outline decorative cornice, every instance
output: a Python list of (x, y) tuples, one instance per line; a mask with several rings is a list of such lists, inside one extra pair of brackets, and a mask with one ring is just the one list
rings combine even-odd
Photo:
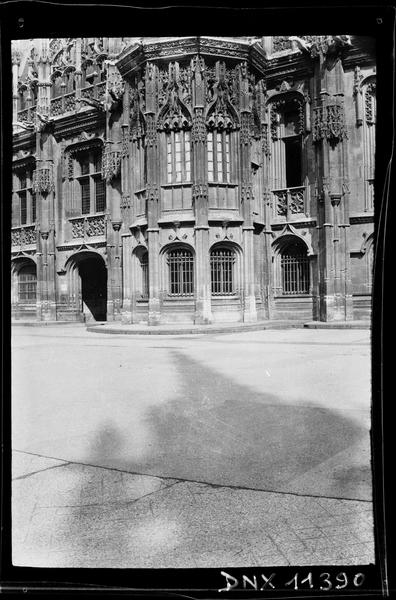
[(134, 45), (124, 51), (120, 56), (116, 64), (122, 76), (126, 78), (148, 61), (154, 61), (166, 59), (180, 59), (196, 55), (223, 58), (228, 58), (241, 61), (247, 61), (258, 71), (263, 74), (266, 68), (267, 60), (264, 50), (259, 43), (253, 44), (246, 42), (228, 39), (223, 39), (201, 36), (180, 38), (151, 42), (144, 42), (139, 45)]
[[(312, 228), (317, 226), (317, 222), (315, 218), (311, 220), (292, 221), (290, 224), (294, 228), (308, 228), (312, 227)], [(277, 231), (282, 230), (286, 227), (284, 222), (282, 223), (271, 223), (271, 228), (273, 231)]]

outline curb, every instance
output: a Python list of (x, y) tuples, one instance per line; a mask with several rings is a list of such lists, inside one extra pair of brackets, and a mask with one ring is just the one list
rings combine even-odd
[(313, 329), (354, 329), (369, 330), (371, 329), (371, 325), (370, 321), (355, 321), (325, 322), (317, 322), (312, 322), (304, 323), (304, 328)]
[(266, 330), (281, 330), (303, 328), (303, 322), (286, 322), (282, 321), (278, 323), (275, 322), (271, 323), (266, 322), (235, 326), (237, 325), (211, 326), (195, 326), (176, 329), (160, 329), (157, 327), (147, 327), (143, 329), (137, 329), (133, 330), (125, 328), (110, 327), (105, 325), (95, 326), (87, 326), (87, 331), (93, 333), (117, 334), (126, 335), (174, 335), (193, 334), (197, 335), (206, 334), (233, 333)]
[(12, 321), (11, 324), (12, 327), (45, 327), (68, 326), (84, 326), (85, 324), (84, 322), (74, 321), (30, 321), (32, 322), (27, 321), (23, 322), (24, 321)]

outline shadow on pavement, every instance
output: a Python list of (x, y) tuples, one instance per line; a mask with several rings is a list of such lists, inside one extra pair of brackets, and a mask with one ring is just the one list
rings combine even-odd
[[(293, 492), (293, 480), (305, 474), (328, 459), (349, 448), (352, 465), (338, 464), (335, 469), (350, 467), (355, 477), (331, 476), (325, 486), (316, 480), (318, 473), (308, 476), (307, 489), (298, 493), (319, 494), (324, 486), (328, 496), (357, 498), (362, 485), (361, 476), (367, 480), (367, 487), (371, 487), (370, 464), (361, 466), (360, 456), (353, 456), (353, 445), (366, 438), (369, 445), (369, 436), (365, 428), (336, 412), (313, 405), (293, 405), (283, 403), (281, 398), (267, 393), (258, 393), (229, 379), (178, 351), (172, 351), (183, 391), (172, 401), (149, 407), (134, 433), (132, 423), (130, 431), (132, 450), (128, 451), (128, 442), (125, 438), (125, 451), (116, 456), (117, 452), (111, 452), (112, 457), (109, 461), (108, 434), (89, 459), (133, 472), (205, 482), (220, 485), (229, 485), (276, 491)], [(143, 446), (140, 452), (133, 450), (133, 440), (139, 437), (139, 429), (146, 432), (138, 443)], [(320, 477), (327, 478), (326, 470)], [(359, 468), (354, 467), (354, 462), (360, 464)]]

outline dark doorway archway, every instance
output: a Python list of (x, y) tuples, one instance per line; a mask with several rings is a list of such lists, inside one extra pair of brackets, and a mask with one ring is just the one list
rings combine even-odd
[(103, 260), (100, 256), (90, 256), (85, 258), (78, 263), (78, 270), (81, 280), (81, 294), (82, 300), (96, 321), (105, 321), (107, 316), (107, 270)]

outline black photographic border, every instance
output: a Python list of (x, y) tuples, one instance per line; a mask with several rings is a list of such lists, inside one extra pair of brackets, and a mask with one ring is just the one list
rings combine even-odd
[[(395, 7), (388, 3), (376, 6), (368, 2), (333, 2), (329, 5), (319, 5), (312, 1), (265, 3), (259, 5), (219, 1), (214, 3), (169, 3), (133, 6), (127, 1), (101, 3), (89, 2), (17, 1), (3, 2), (0, 11), (1, 74), (1, 130), (0, 147), (1, 157), (2, 365), (2, 397), (1, 566), (0, 583), (3, 594), (50, 594), (55, 597), (83, 595), (113, 595), (207, 598), (228, 595), (235, 597), (309, 597), (360, 596), (383, 597), (392, 592), (393, 541), (390, 534), (392, 522), (391, 484), (392, 420), (391, 365), (392, 355), (391, 270), (394, 264), (391, 254), (393, 207), (395, 201), (393, 151), (394, 138), (395, 34)], [(224, 36), (253, 35), (295, 35), (300, 34), (348, 34), (374, 37), (376, 42), (378, 113), (376, 146), (375, 211), (376, 246), (372, 322), (372, 458), (375, 525), (375, 565), (349, 566), (332, 565), (249, 568), (178, 569), (75, 569), (14, 567), (11, 563), (11, 468), (10, 347), (11, 331), (9, 281), (10, 249), (11, 149), (12, 142), (11, 40), (20, 38), (94, 36), (165, 36), (207, 35)], [(296, 591), (292, 586), (273, 589), (269, 586), (258, 592), (238, 587), (227, 592), (218, 592), (226, 583), (222, 570), (237, 578), (276, 574), (276, 581), (288, 582), (298, 571), (303, 579), (310, 571), (317, 582), (321, 573), (329, 573), (333, 579), (342, 570), (352, 579), (360, 571), (366, 575), (362, 587), (327, 591), (303, 586)]]

